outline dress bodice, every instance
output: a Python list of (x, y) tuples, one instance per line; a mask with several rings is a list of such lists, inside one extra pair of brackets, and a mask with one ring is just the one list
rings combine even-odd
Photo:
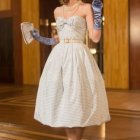
[(57, 17), (56, 20), (57, 29), (59, 37), (59, 38), (63, 40), (64, 39), (76, 39), (84, 41), (86, 33), (87, 28), (86, 21), (83, 17), (77, 16), (74, 16), (70, 17), (66, 19), (63, 17)]

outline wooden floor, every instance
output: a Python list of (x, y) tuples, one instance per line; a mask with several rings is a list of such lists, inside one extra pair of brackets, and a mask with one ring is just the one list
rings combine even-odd
[[(57, 129), (51, 128), (47, 126), (42, 125), (33, 119), (34, 107), (37, 89), (37, 87), (30, 86), (18, 87), (10, 85), (0, 85), (0, 140), (68, 140), (63, 129)], [(83, 140), (140, 140), (140, 91), (115, 90), (107, 90), (107, 95), (108, 97), (111, 116), (111, 121), (107, 123), (100, 126), (93, 126), (87, 128), (84, 134)]]

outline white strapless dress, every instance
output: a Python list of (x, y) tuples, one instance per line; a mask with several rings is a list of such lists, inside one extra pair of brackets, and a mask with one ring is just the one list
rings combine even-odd
[(95, 125), (99, 125), (105, 122), (110, 120), (110, 116), (109, 111), (107, 98), (103, 79), (99, 69), (93, 57), (90, 52), (88, 47), (83, 43), (85, 39), (87, 27), (86, 20), (79, 16), (73, 16), (65, 20), (63, 17), (58, 17), (56, 20), (57, 27), (60, 40), (69, 39), (80, 40), (80, 42), (70, 43), (61, 42), (54, 47), (49, 56), (47, 60), (43, 71), (40, 79), (35, 108), (34, 118), (43, 124), (53, 127), (83, 127)]

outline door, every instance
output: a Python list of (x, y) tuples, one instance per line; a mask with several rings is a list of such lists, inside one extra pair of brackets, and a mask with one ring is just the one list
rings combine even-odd
[(14, 69), (13, 52), (13, 42), (12, 35), (13, 33), (12, 28), (13, 30), (12, 25), (12, 18), (3, 18), (1, 19), (0, 20), (0, 82), (9, 83), (13, 83), (14, 81)]

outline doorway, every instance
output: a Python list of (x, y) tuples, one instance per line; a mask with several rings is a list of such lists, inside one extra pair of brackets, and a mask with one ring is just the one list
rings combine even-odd
[(13, 51), (13, 41), (12, 37), (13, 33), (12, 22), (12, 18), (2, 18), (0, 21), (0, 82), (9, 83), (13, 83), (14, 81), (14, 68)]
[[(22, 71), (22, 50), (21, 33), (20, 29), (21, 15), (21, 0), (12, 0), (11, 3), (10, 9), (1, 10), (0, 13), (0, 83), (15, 84), (20, 84), (20, 86), (23, 82), (22, 77), (23, 76)], [(3, 2), (5, 2), (4, 0)]]

